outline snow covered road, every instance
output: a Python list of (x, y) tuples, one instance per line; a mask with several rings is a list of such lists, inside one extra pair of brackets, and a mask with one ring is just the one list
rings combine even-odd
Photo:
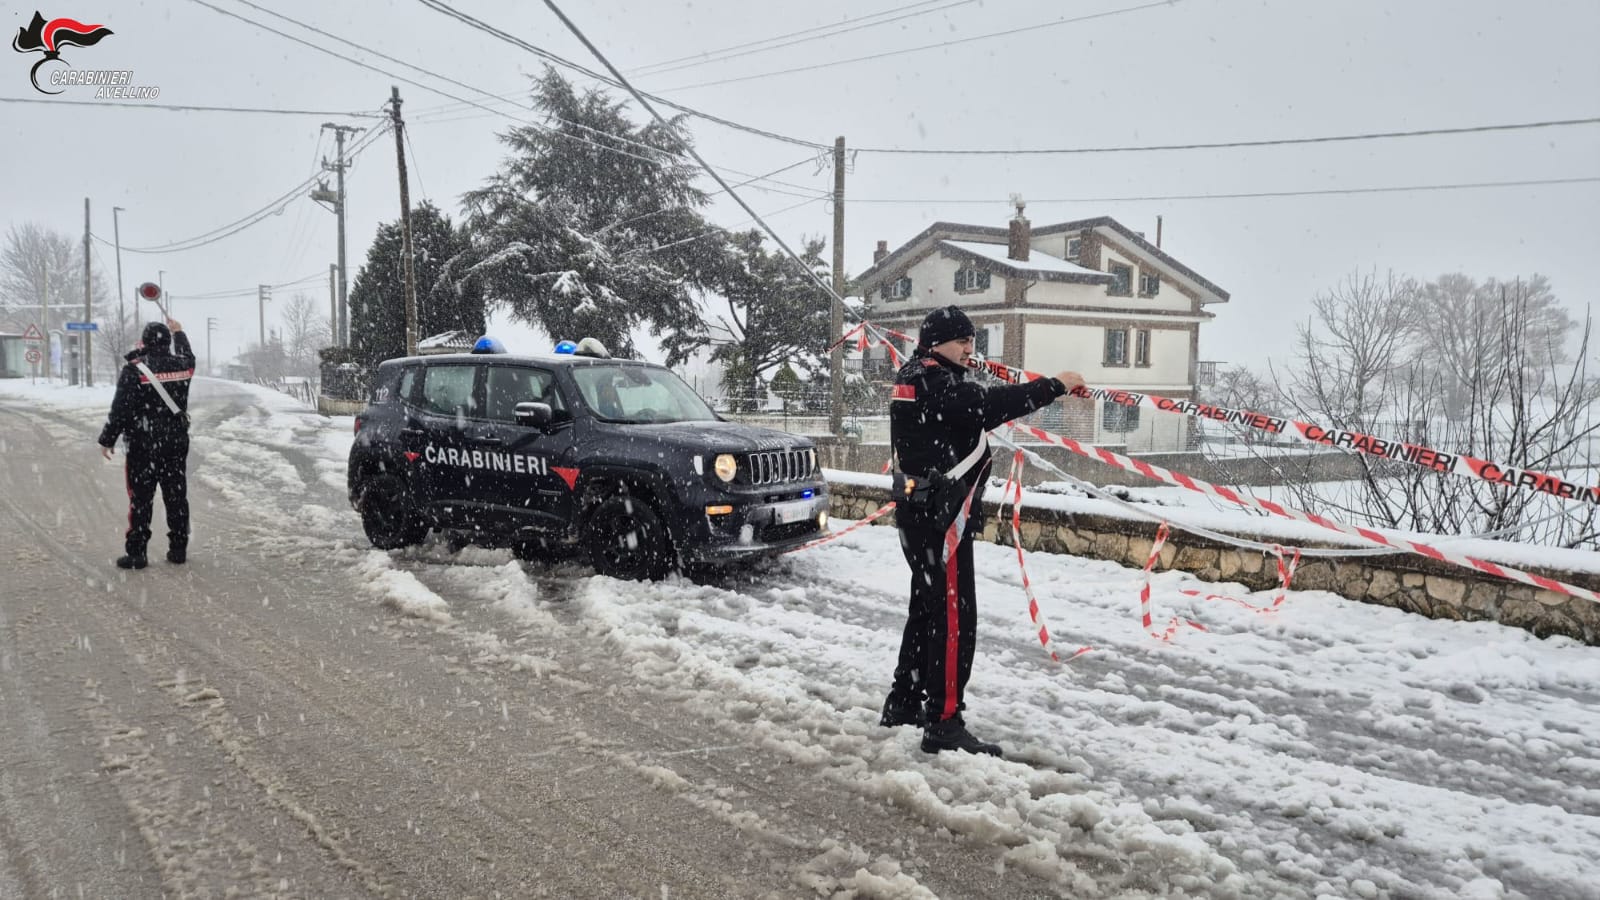
[[(371, 551), (343, 495), (349, 419), (324, 419), (271, 392), (203, 379), (197, 383), (191, 480), (196, 531), (188, 568), (116, 573), (122, 501), (117, 470), (102, 466), (92, 442), (110, 392), (0, 382), (0, 550), (10, 572), (0, 590), (0, 689), (21, 701), (0, 706), (0, 750), (31, 765), (0, 776), (0, 895), (72, 888), (53, 879), (87, 871), (121, 897), (228, 884), (299, 895), (476, 894), (598, 896), (883, 896), (1594, 897), (1600, 820), (1600, 650), (1491, 625), (1434, 621), (1317, 592), (1294, 592), (1275, 616), (1179, 597), (1178, 587), (1217, 589), (1176, 572), (1156, 576), (1158, 622), (1174, 612), (1206, 623), (1162, 644), (1138, 627), (1139, 573), (1110, 563), (1032, 553), (1028, 569), (1059, 646), (1096, 648), (1064, 666), (1043, 655), (1030, 626), (1012, 549), (978, 544), (979, 646), (967, 713), (974, 731), (1007, 747), (1006, 760), (920, 753), (914, 731), (875, 725), (903, 623), (907, 573), (892, 529), (874, 527), (752, 571), (642, 585), (595, 577), (580, 563), (518, 564), (505, 552), (429, 544), (396, 554)], [(231, 837), (271, 878), (198, 837), (174, 839), (161, 830), (187, 807), (160, 793), (163, 778), (100, 752), (96, 779), (115, 782), (123, 800), (108, 806), (88, 787), (50, 830), (64, 839), (50, 852), (16, 836), (45, 821), (50, 787), (74, 773), (17, 735), (92, 747), (130, 739), (184, 791), (217, 780), (240, 813)], [(184, 779), (160, 733), (205, 735), (207, 777)], [(123, 683), (124, 698), (84, 704), (87, 684)], [(95, 813), (110, 808), (136, 823), (120, 832)], [(515, 860), (518, 841), (544, 849)]]

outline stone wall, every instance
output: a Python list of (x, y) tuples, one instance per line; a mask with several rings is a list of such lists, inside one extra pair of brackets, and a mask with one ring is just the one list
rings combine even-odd
[[(1342, 558), (1303, 558), (1290, 586), (1294, 589), (1331, 591), (1353, 600), (1394, 607), (1434, 618), (1494, 622), (1527, 630), (1538, 636), (1565, 635), (1592, 645), (1600, 645), (1600, 605), (1410, 554)], [(1149, 556), (1157, 527), (1156, 523), (1024, 506), (1021, 530), (1023, 549), (1109, 560), (1141, 570)], [(1237, 582), (1253, 590), (1271, 590), (1279, 585), (1275, 562), (1270, 556), (1176, 531), (1161, 552), (1156, 570), (1181, 569), (1203, 580)], [(833, 517), (860, 520), (887, 500), (887, 488), (831, 483)], [(1009, 513), (1003, 524), (995, 503), (985, 503), (988, 514), (983, 540), (1011, 545)], [(1530, 572), (1593, 590), (1600, 590), (1600, 575), (1521, 567)], [(1267, 544), (1278, 540), (1270, 536), (1246, 535)], [(892, 513), (878, 520), (877, 524), (893, 524)], [(1302, 542), (1303, 547), (1334, 546)]]

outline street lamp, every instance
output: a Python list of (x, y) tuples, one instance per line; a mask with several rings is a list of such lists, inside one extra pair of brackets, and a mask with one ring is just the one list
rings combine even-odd
[[(118, 336), (118, 340), (127, 341), (126, 327), (125, 304), (120, 257), (120, 228), (117, 214), (125, 210), (121, 207), (113, 207), (114, 233), (116, 252), (116, 259), (119, 305), (119, 330), (123, 332)], [(137, 318), (138, 307), (136, 302), (135, 309)]]

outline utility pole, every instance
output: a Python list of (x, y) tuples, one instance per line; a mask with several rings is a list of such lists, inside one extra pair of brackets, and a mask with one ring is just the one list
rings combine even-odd
[(212, 354), (212, 335), (217, 326), (217, 319), (214, 317), (207, 317), (206, 358), (206, 374), (210, 376), (214, 375), (214, 360)]
[[(347, 166), (344, 155), (345, 139), (347, 134), (364, 131), (360, 128), (324, 123), (321, 128), (334, 130), (336, 138), (336, 162), (331, 165), (324, 161), (322, 167), (336, 172), (336, 194), (332, 197), (337, 218), (338, 274), (338, 303), (335, 342), (337, 346), (348, 346), (349, 339), (348, 330), (346, 248), (345, 226), (346, 206), (345, 173)], [(323, 188), (312, 192), (313, 199), (322, 200), (329, 199), (329, 192)]]
[(418, 318), (412, 240), (409, 222), (409, 196), (404, 144), (404, 124), (400, 114), (401, 100), (397, 86), (392, 86), (391, 103), (391, 113), (396, 140), (402, 226), (405, 311), (406, 356), (415, 356), (417, 352), (418, 334)]
[(330, 333), (332, 338), (333, 346), (339, 346), (337, 330), (337, 311), (338, 307), (337, 294), (337, 263), (330, 263), (329, 270), (330, 312)]
[(844, 202), (845, 180), (845, 137), (836, 138), (833, 155), (834, 169), (834, 188), (833, 201), (834, 213), (833, 254), (832, 264), (834, 296), (831, 300), (831, 312), (829, 338), (830, 344), (836, 344), (830, 354), (829, 368), (830, 376), (830, 405), (829, 430), (836, 438), (842, 435), (843, 402), (843, 359), (844, 347), (837, 344), (843, 333), (843, 308), (842, 297), (845, 289), (844, 270)]
[[(128, 336), (124, 300), (122, 274), (120, 260), (120, 230), (118, 218), (118, 214), (125, 209), (113, 206), (114, 236), (116, 251), (117, 291), (119, 302), (118, 335), (116, 340), (126, 343)], [(135, 308), (137, 314), (137, 302)]]
[[(84, 260), (84, 326), (90, 324), (92, 320), (91, 234), (90, 198), (85, 197)], [(90, 331), (84, 330), (79, 332), (80, 351), (83, 357), (83, 383), (85, 387), (92, 387), (92, 360)]]
[(47, 263), (43, 271), (43, 289), (41, 297), (42, 332), (44, 345), (43, 366), (48, 382), (52, 377), (51, 335), (49, 323), (49, 267)]
[(271, 285), (260, 284), (258, 288), (258, 310), (259, 340), (260, 352), (264, 353), (267, 345), (266, 340), (266, 333), (264, 323), (264, 304), (270, 299)]

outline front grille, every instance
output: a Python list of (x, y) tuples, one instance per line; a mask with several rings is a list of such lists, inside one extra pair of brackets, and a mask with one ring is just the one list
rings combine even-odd
[(816, 468), (815, 450), (810, 449), (765, 451), (748, 453), (744, 457), (744, 469), (751, 485), (769, 485), (809, 478)]

